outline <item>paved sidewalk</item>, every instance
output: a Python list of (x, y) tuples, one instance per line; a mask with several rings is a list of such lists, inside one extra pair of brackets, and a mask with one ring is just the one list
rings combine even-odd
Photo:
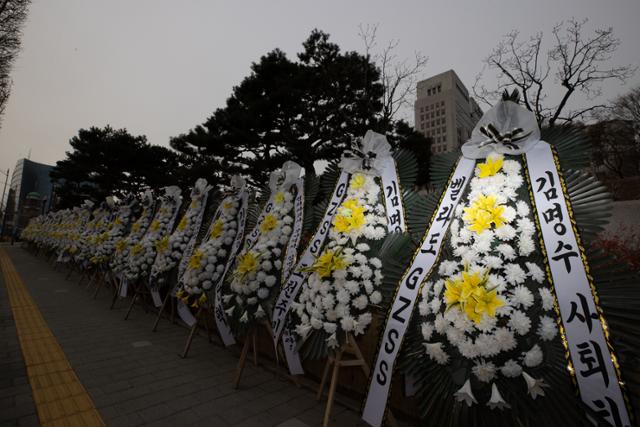
[[(154, 318), (137, 306), (128, 321), (123, 320), (126, 303), (121, 301), (113, 311), (108, 310), (111, 294), (105, 291), (94, 301), (86, 289), (77, 285), (78, 276), (65, 280), (66, 272), (57, 272), (42, 258), (33, 256), (20, 247), (5, 247), (51, 330), (107, 426), (153, 425), (158, 426), (268, 426), (285, 425), (289, 427), (321, 425), (325, 405), (315, 401), (313, 391), (303, 388), (297, 388), (291, 383), (263, 369), (247, 365), (238, 391), (231, 386), (239, 351), (225, 349), (208, 343), (205, 337), (195, 337), (188, 359), (181, 359), (178, 354), (183, 349), (188, 330), (162, 320), (157, 333), (150, 332)], [(8, 407), (12, 407), (12, 417), (7, 416), (5, 425), (37, 425), (34, 407), (11, 317), (5, 289), (3, 284), (0, 294), (0, 343), (7, 342), (8, 374), (0, 377), (0, 410), (3, 415)], [(363, 425), (357, 413), (337, 404), (334, 408), (333, 426)]]
[(38, 426), (39, 424), (23, 357), (17, 335), (15, 322), (13, 318), (3, 274), (0, 273), (0, 426)]

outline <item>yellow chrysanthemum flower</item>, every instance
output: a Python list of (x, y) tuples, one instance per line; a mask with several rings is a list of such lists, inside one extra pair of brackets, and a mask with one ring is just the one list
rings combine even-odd
[(493, 157), (488, 157), (484, 163), (479, 163), (477, 166), (479, 170), (479, 175), (478, 173), (479, 178), (484, 178), (492, 176), (496, 174), (502, 167), (504, 159), (503, 156), (495, 156)]
[(318, 257), (312, 266), (308, 268), (308, 271), (317, 273), (322, 278), (330, 277), (333, 271), (340, 270), (344, 270), (347, 266), (347, 264), (339, 251), (330, 250), (326, 250), (323, 254)]
[(154, 232), (158, 231), (160, 228), (160, 222), (157, 220), (153, 220), (150, 226), (150, 230)]
[(140, 230), (141, 226), (142, 225), (138, 222), (137, 222), (132, 225), (132, 232), (136, 232)]
[(188, 268), (192, 270), (195, 270), (200, 269), (202, 261), (204, 254), (203, 252), (199, 250), (195, 250), (191, 257), (190, 258), (188, 264)]
[(358, 190), (363, 187), (366, 181), (364, 174), (355, 174), (351, 179), (350, 184), (350, 188), (353, 190)]
[(494, 317), (497, 309), (506, 304), (497, 294), (497, 290), (486, 290), (487, 271), (483, 273), (477, 271), (470, 274), (466, 269), (462, 273), (462, 277), (455, 280), (447, 279), (445, 283), (445, 291), (444, 295), (447, 305), (447, 309), (457, 306), (467, 315), (469, 319), (476, 323), (480, 322), (485, 314), (490, 317)]
[(198, 300), (198, 301), (200, 305), (204, 305), (207, 301), (207, 295), (204, 293), (202, 293)]
[(466, 270), (462, 274), (462, 278), (455, 280), (447, 279), (445, 283), (445, 290), (444, 297), (448, 307), (453, 306), (457, 304), (464, 305), (468, 300), (478, 286), (482, 285), (483, 279), (478, 271), (470, 275)]
[(278, 222), (276, 218), (273, 214), (267, 214), (264, 218), (260, 226), (260, 229), (262, 233), (266, 233), (274, 229), (275, 229), (278, 224)]
[(258, 258), (254, 252), (250, 251), (245, 254), (240, 256), (238, 261), (238, 265), (234, 273), (235, 277), (241, 280), (248, 274), (256, 271), (258, 264)]
[(119, 252), (123, 251), (126, 247), (126, 241), (125, 239), (121, 239), (116, 242), (115, 247), (116, 251)]
[(481, 316), (484, 314), (488, 315), (490, 317), (494, 317), (497, 309), (503, 306), (505, 303), (502, 299), (498, 297), (496, 289), (489, 291), (484, 288), (478, 288), (471, 297), (475, 302), (475, 313)]
[(169, 248), (169, 236), (164, 236), (162, 239), (158, 240), (155, 244), (155, 248), (158, 254), (163, 253)]
[(338, 208), (338, 212), (333, 221), (334, 226), (338, 232), (347, 233), (353, 230), (356, 230), (362, 227), (366, 222), (364, 212), (364, 208), (354, 199), (349, 199), (342, 203), (342, 205)]
[(223, 229), (223, 221), (219, 218), (214, 224), (212, 227), (210, 234), (210, 239), (215, 239), (221, 236)]
[(284, 194), (282, 191), (275, 193), (274, 199), (275, 203), (280, 204), (281, 204), (284, 202), (285, 198)]
[(223, 204), (223, 209), (228, 210), (232, 208), (233, 207), (233, 203), (230, 201), (228, 201)]
[(141, 243), (137, 243), (132, 247), (131, 251), (131, 255), (134, 256), (135, 256), (142, 251), (143, 247)]
[(495, 195), (487, 195), (489, 196), (480, 195), (470, 206), (464, 209), (464, 214), (463, 218), (468, 224), (468, 229), (479, 234), (488, 229), (490, 229), (493, 223), (497, 229), (506, 223), (503, 215), (505, 209), (504, 205), (498, 205)]

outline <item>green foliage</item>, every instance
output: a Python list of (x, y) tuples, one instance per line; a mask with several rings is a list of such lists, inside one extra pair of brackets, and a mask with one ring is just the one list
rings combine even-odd
[[(270, 52), (251, 65), (251, 73), (236, 87), (223, 108), (218, 109), (202, 124), (171, 140), (172, 147), (182, 153), (189, 168), (205, 165), (208, 172), (223, 180), (235, 172), (244, 175), (252, 186), (257, 187), (266, 182), (269, 172), (279, 167), (286, 160), (293, 160), (305, 168), (307, 174), (313, 173), (314, 161), (338, 159), (354, 138), (363, 136), (368, 129), (387, 133), (392, 144), (415, 152), (422, 164), (428, 164), (429, 147), (427, 141), (404, 122), (399, 122), (390, 129), (385, 128), (379, 119), (382, 108), (381, 99), (383, 91), (379, 70), (368, 58), (356, 52), (343, 52), (338, 45), (329, 41), (329, 35), (315, 29), (305, 41), (296, 61), (289, 59), (279, 48)], [(426, 170), (421, 170), (419, 183), (426, 181)]]
[(100, 202), (107, 196), (112, 195), (123, 198), (140, 193), (144, 187), (158, 188), (164, 186), (179, 183), (179, 177), (173, 173), (179, 166), (177, 156), (169, 149), (148, 144), (145, 136), (133, 136), (125, 129), (115, 130), (108, 126), (104, 128), (79, 129), (78, 135), (69, 140), (73, 150), (66, 153), (66, 159), (58, 161), (50, 176), (57, 186), (56, 192), (61, 198), (60, 208), (80, 205), (85, 198)]

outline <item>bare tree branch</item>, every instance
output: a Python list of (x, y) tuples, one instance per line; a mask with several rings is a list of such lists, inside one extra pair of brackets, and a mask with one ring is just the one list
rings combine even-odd
[(10, 75), (11, 68), (20, 48), (21, 28), (27, 15), (27, 10), (30, 0), (2, 0), (0, 3), (0, 120), (4, 113), (10, 93), (12, 84)]
[[(572, 19), (566, 22), (561, 22), (552, 29), (552, 45), (550, 49), (543, 51), (543, 33), (534, 34), (528, 41), (521, 42), (519, 32), (514, 30), (507, 34), (485, 59), (485, 65), (477, 77), (473, 89), (475, 97), (489, 105), (499, 99), (504, 89), (516, 88), (521, 92), (523, 105), (535, 114), (538, 121), (553, 126), (558, 122), (570, 122), (603, 106), (596, 105), (570, 109), (569, 103), (576, 93), (582, 93), (589, 101), (597, 99), (601, 94), (601, 82), (612, 79), (625, 83), (635, 72), (636, 68), (629, 65), (612, 67), (608, 65), (620, 44), (620, 40), (614, 36), (612, 27), (597, 29), (591, 34), (586, 34), (585, 27), (587, 20), (579, 21)], [(560, 93), (560, 99), (556, 105), (548, 105), (549, 93)], [(495, 80), (488, 89), (484, 76), (489, 72), (495, 72)], [(554, 82), (550, 82), (549, 75), (554, 77)]]
[(390, 40), (380, 51), (373, 53), (377, 45), (377, 36), (378, 24), (365, 26), (359, 24), (359, 35), (365, 47), (365, 54), (376, 64), (380, 71), (382, 84), (384, 88), (382, 102), (383, 106), (381, 120), (383, 124), (389, 125), (402, 109), (411, 105), (416, 89), (416, 85), (424, 68), (428, 62), (428, 58), (418, 51), (414, 52), (414, 57), (400, 60), (396, 52), (400, 42), (397, 38)]

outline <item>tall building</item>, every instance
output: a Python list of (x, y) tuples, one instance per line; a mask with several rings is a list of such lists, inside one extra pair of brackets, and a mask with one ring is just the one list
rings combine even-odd
[(474, 99), (469, 96), (469, 92), (453, 70), (449, 70), (417, 83), (417, 98), (414, 105), (415, 119), (415, 128), (424, 135), (433, 139), (432, 152), (441, 153), (455, 150), (468, 140), (475, 125), (482, 116), (482, 111)]
[(34, 162), (28, 159), (20, 159), (17, 163), (12, 175), (6, 212), (3, 221), (3, 234), (5, 229), (8, 230), (15, 228), (21, 229), (26, 226), (33, 210), (34, 200), (38, 199), (42, 212), (48, 210), (51, 205), (53, 193), (53, 188), (49, 174), (53, 167), (52, 166)]

